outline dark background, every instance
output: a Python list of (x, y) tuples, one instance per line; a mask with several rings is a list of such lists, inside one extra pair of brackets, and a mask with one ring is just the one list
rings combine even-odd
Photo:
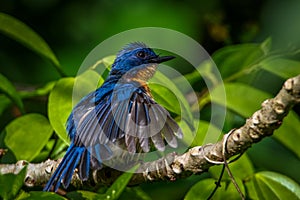
[[(253, 42), (261, 42), (271, 36), (274, 44), (279, 46), (293, 44), (299, 40), (299, 28), (298, 24), (300, 17), (300, 1), (292, 0), (282, 2), (274, 0), (250, 0), (242, 1), (236, 0), (184, 1), (160, 1), (156, 0), (148, 1), (112, 1), (106, 0), (102, 1), (90, 0), (61, 1), (57, 0), (1, 0), (0, 11), (14, 16), (29, 26), (45, 39), (57, 56), (61, 63), (65, 72), (69, 75), (75, 75), (81, 63), (87, 54), (98, 44), (107, 38), (122, 31), (139, 27), (152, 26), (168, 28), (182, 32), (196, 40), (211, 54), (223, 46), (231, 44)], [(48, 62), (14, 41), (0, 34), (0, 71), (11, 81), (24, 84), (42, 84), (59, 77)]]

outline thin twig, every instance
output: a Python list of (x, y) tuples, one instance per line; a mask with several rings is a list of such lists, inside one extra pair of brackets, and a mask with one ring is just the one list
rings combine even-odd
[(221, 182), (225, 169), (225, 164), (224, 166), (223, 164), (222, 169), (217, 182), (215, 182), (216, 185), (214, 189), (210, 195), (207, 199), (208, 200), (212, 199), (213, 196), (216, 192), (219, 187), (221, 187)]
[(229, 176), (231, 180), (238, 192), (242, 200), (246, 199), (245, 198), (243, 194), (234, 177), (228, 165), (228, 163), (226, 159), (226, 152), (227, 154), (226, 148), (228, 139), (231, 134), (234, 130), (231, 130), (229, 133), (224, 136), (224, 140), (223, 145), (222, 152), (224, 163), (224, 165)]

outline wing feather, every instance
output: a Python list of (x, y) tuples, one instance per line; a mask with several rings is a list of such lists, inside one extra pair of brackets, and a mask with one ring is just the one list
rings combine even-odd
[[(73, 121), (78, 121), (74, 140), (76, 145), (90, 145), (91, 147), (90, 151), (93, 156), (91, 160), (92, 166), (97, 166), (101, 165), (92, 159), (102, 160), (106, 160), (110, 158), (113, 153), (106, 144), (115, 142), (121, 139), (125, 140), (125, 146), (130, 153), (136, 153), (139, 147), (145, 152), (150, 151), (150, 141), (160, 151), (164, 150), (167, 143), (172, 148), (177, 148), (177, 138), (182, 138), (182, 132), (178, 125), (171, 117), (168, 111), (154, 101), (152, 97), (148, 94), (146, 90), (141, 87), (124, 87), (120, 88), (112, 94), (95, 103), (83, 111), (81, 106), (80, 108), (80, 112), (76, 113), (76, 108), (73, 114), (75, 118)], [(84, 103), (93, 102), (88, 97)], [(73, 131), (74, 127), (68, 128)], [(86, 165), (81, 167), (85, 169)]]

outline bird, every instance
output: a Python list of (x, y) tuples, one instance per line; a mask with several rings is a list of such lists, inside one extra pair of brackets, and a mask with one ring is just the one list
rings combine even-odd
[(83, 97), (72, 110), (66, 122), (66, 128), (70, 140), (70, 144), (61, 162), (54, 172), (42, 191), (52, 191), (56, 192), (60, 186), (68, 188), (75, 170), (77, 170), (79, 177), (82, 181), (87, 181), (91, 170), (101, 170), (103, 166), (109, 165), (114, 166), (123, 159), (122, 155), (126, 152), (126, 155), (131, 155), (150, 152), (152, 149), (160, 151), (164, 151), (166, 147), (177, 148), (178, 144), (178, 139), (182, 139), (183, 135), (179, 126), (166, 109), (155, 101), (147, 84), (149, 79), (154, 76), (158, 65), (163, 62), (171, 60), (175, 56), (161, 56), (155, 53), (155, 51), (142, 42), (133, 42), (124, 46), (117, 54), (110, 71), (105, 81), (99, 88)]

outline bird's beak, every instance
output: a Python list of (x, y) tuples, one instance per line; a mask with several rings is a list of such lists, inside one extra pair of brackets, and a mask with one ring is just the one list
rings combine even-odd
[(158, 56), (149, 60), (150, 63), (160, 63), (176, 58), (173, 56)]

